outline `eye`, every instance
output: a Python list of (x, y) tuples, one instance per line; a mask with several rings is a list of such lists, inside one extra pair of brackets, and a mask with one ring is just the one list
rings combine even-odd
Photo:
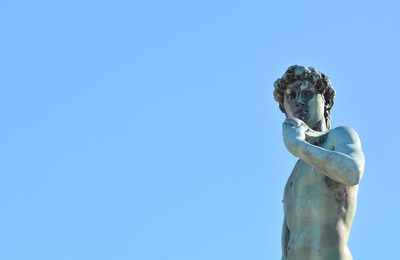
[(306, 97), (309, 98), (313, 97), (314, 93), (313, 91), (306, 91), (305, 94)]
[(286, 95), (288, 99), (295, 99), (296, 97), (296, 93), (291, 91), (292, 92), (287, 93)]

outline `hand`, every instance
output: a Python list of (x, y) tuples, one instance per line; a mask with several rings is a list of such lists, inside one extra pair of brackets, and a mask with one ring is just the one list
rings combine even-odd
[(300, 146), (304, 144), (305, 136), (305, 132), (308, 128), (306, 124), (302, 121), (296, 118), (287, 118), (282, 125), (283, 133), (283, 137), (284, 143), (286, 147), (289, 151), (290, 152), (297, 157), (298, 157), (300, 149)]

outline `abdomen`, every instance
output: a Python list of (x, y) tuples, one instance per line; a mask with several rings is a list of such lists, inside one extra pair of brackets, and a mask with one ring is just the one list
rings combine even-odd
[[(357, 189), (355, 186), (349, 187), (332, 180), (303, 161), (299, 160), (294, 169), (285, 187), (284, 204), (286, 220), (290, 233), (290, 237), (288, 247), (288, 258), (290, 254), (300, 254), (307, 255), (312, 258), (299, 258), (302, 259), (314, 259), (315, 256), (328, 255), (335, 255), (340, 257), (331, 259), (352, 259), (347, 245), (350, 226), (354, 217)], [(329, 259), (331, 258), (317, 257), (316, 259)]]

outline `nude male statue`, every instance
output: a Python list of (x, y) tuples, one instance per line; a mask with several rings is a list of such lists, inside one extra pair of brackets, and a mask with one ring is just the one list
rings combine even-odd
[(364, 170), (364, 157), (358, 135), (352, 128), (342, 126), (330, 130), (330, 110), (334, 102), (335, 93), (328, 78), (322, 73), (313, 68), (295, 65), (288, 68), (284, 75), (274, 83), (274, 98), (279, 104), (280, 109), (287, 117), (283, 124), (283, 137), (284, 143), (289, 152), (299, 158), (285, 186), (283, 203), (285, 216), (283, 221), (282, 240), (282, 259), (289, 260), (299, 259), (304, 260), (348, 260), (352, 258), (348, 245), (349, 234), (356, 210), (358, 186)]

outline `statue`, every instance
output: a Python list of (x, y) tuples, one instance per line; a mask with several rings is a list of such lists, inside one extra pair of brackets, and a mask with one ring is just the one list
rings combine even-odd
[(295, 65), (288, 68), (283, 77), (274, 82), (274, 98), (279, 104), (280, 110), (287, 116), (282, 126), (284, 143), (289, 152), (299, 158), (286, 184), (284, 191), (284, 217), (282, 233), (282, 259), (289, 260), (297, 259), (312, 260), (348, 260), (353, 258), (347, 244), (356, 209), (358, 186), (364, 172), (364, 157), (358, 135), (353, 128), (342, 126), (330, 130), (330, 110), (333, 106), (335, 93), (327, 76), (313, 68)]

